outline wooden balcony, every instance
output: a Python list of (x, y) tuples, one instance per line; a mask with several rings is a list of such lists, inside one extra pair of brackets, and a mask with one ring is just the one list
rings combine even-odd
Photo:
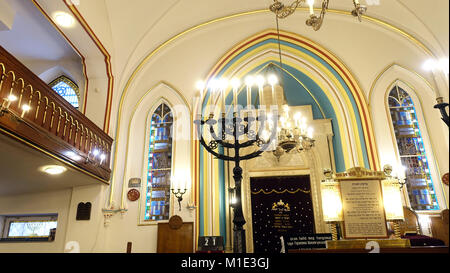
[[(105, 183), (109, 183), (111, 169), (110, 171), (111, 148), (113, 139), (53, 90), (48, 85), (0, 46), (0, 101), (1, 105), (0, 116), (0, 132), (16, 139), (68, 165), (72, 168), (84, 173)], [(14, 101), (7, 98), (15, 98)]]

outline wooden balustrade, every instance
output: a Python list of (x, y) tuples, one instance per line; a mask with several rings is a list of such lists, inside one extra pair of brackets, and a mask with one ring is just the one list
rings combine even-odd
[[(53, 90), (44, 82), (4, 49), (0, 45), (0, 101), (1, 105), (0, 122), (0, 127), (4, 133), (15, 136), (24, 142), (47, 153), (57, 157), (79, 169), (85, 171), (104, 182), (108, 182), (110, 177), (110, 171), (111, 148), (113, 139)], [(12, 94), (14, 101), (9, 99)]]

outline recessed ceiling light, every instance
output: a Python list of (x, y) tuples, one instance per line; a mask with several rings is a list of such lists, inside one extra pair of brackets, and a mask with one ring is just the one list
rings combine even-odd
[(55, 165), (51, 165), (49, 166), (45, 166), (41, 168), (42, 171), (48, 174), (53, 175), (57, 175), (62, 173), (66, 171), (66, 168), (61, 166)]
[(61, 12), (55, 12), (53, 16), (54, 19), (57, 24), (63, 27), (69, 28), (70, 27), (74, 26), (75, 22), (75, 20), (73, 16), (65, 12), (59, 11)]

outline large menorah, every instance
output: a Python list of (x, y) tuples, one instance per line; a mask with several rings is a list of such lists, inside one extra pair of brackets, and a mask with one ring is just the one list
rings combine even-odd
[[(218, 120), (214, 119), (214, 114), (211, 113), (208, 119), (204, 120), (200, 117), (195, 122), (200, 142), (204, 148), (218, 159), (228, 161), (232, 161), (236, 164), (233, 169), (233, 176), (235, 183), (235, 193), (236, 199), (233, 208), (234, 216), (233, 221), (234, 225), (233, 232), (233, 253), (246, 253), (245, 229), (243, 227), (246, 222), (242, 211), (241, 192), (241, 184), (243, 171), (239, 163), (243, 160), (249, 160), (260, 156), (264, 151), (268, 150), (272, 140), (276, 139), (277, 125), (277, 116), (276, 111), (272, 116), (274, 120), (270, 135), (263, 136), (264, 129), (266, 125), (267, 117), (264, 111), (260, 110), (258, 114), (253, 116), (251, 111), (245, 113), (245, 118), (239, 117), (238, 112), (234, 110), (232, 118), (227, 118), (223, 112)], [(203, 135), (202, 126), (206, 126), (211, 137), (207, 144)], [(220, 147), (230, 149), (234, 151), (233, 157), (220, 152)], [(246, 154), (241, 155), (242, 149), (250, 148), (243, 152)], [(253, 147), (256, 149), (249, 149)]]

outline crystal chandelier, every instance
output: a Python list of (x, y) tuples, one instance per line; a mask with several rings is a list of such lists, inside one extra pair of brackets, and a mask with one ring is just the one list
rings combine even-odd
[[(278, 121), (276, 146), (273, 150), (273, 153), (277, 158), (279, 160), (281, 156), (291, 151), (300, 152), (306, 150), (310, 150), (314, 145), (315, 140), (313, 139), (313, 135), (314, 129), (308, 126), (306, 117), (302, 116), (301, 112), (296, 112), (293, 116), (289, 113), (291, 112), (289, 107), (286, 103), (283, 107), (283, 113), (279, 117)], [(273, 126), (269, 120), (268, 127)]]
[[(294, 13), (297, 8), (305, 4), (305, 2), (309, 5), (310, 17), (306, 21), (306, 25), (310, 26), (316, 31), (320, 29), (322, 25), (325, 15), (328, 9), (329, 1), (331, 0), (322, 0), (322, 6), (321, 11), (319, 16), (315, 15), (314, 10), (314, 0), (296, 0), (292, 3), (290, 5), (286, 6), (278, 0), (274, 0), (274, 3), (270, 7), (270, 11), (274, 12), (278, 18), (283, 19)], [(358, 17), (359, 21), (361, 21), (361, 16), (364, 15), (368, 8), (359, 3), (359, 0), (353, 0), (354, 8), (351, 12), (353, 16)]]

